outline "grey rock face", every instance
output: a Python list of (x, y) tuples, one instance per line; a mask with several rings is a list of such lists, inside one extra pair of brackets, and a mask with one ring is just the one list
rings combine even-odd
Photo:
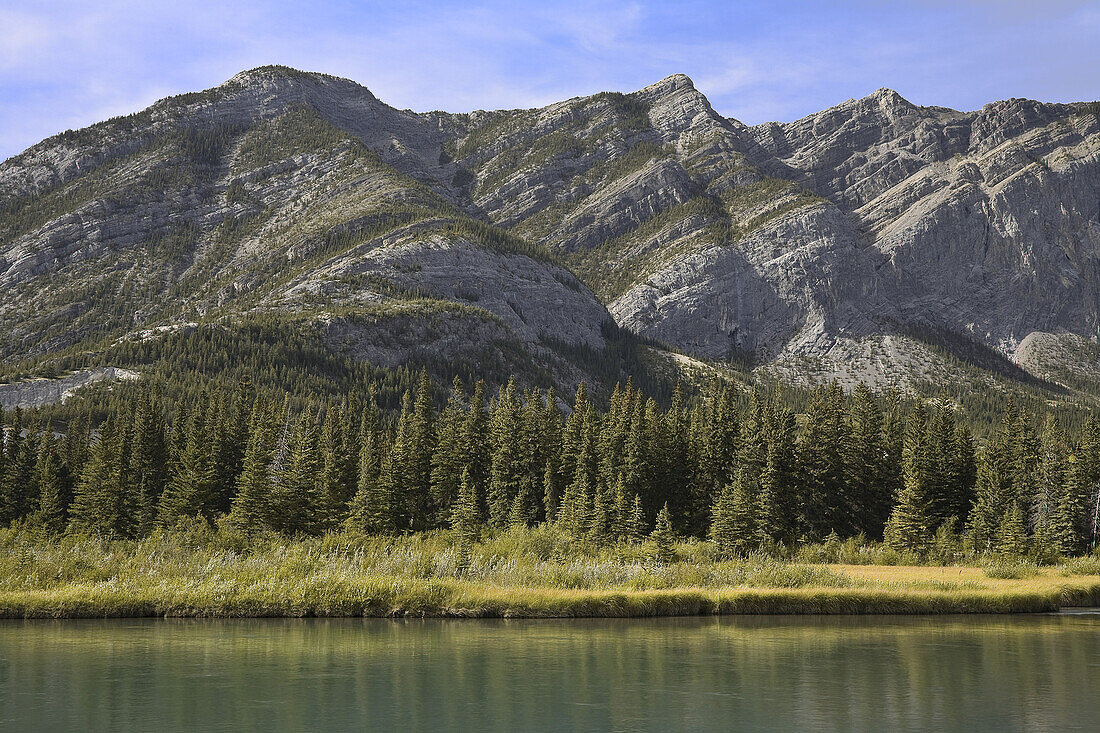
[(585, 377), (563, 354), (570, 349), (603, 350), (607, 319), (703, 359), (754, 357), (762, 367), (793, 377), (802, 372), (853, 380), (904, 384), (952, 367), (928, 347), (970, 339), (1015, 360), (1038, 376), (1080, 384), (1091, 379), (1090, 353), (1100, 334), (1100, 121), (1081, 106), (1008, 99), (972, 112), (915, 106), (888, 88), (793, 122), (748, 126), (720, 116), (686, 76), (674, 75), (632, 94), (602, 93), (536, 109), (458, 114), (395, 111), (353, 81), (267, 66), (240, 74), (218, 88), (161, 101), (142, 113), (51, 138), (0, 165), (0, 355), (11, 360), (130, 333), (195, 321), (226, 321), (255, 312), (301, 314), (330, 346), (386, 366), (428, 357), (512, 369), (546, 365), (562, 383)]
[(30, 408), (64, 401), (74, 394), (80, 388), (101, 382), (138, 379), (139, 375), (133, 371), (111, 367), (101, 367), (92, 369), (78, 371), (57, 379), (34, 379), (0, 385), (0, 407), (5, 409), (20, 408)]

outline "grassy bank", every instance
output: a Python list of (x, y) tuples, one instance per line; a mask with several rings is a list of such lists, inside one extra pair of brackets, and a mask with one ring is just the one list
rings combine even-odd
[(1020, 565), (1006, 573), (975, 567), (947, 567), (808, 564), (761, 557), (731, 560), (715, 558), (706, 542), (678, 545), (676, 562), (656, 562), (646, 544), (626, 545), (594, 551), (570, 542), (549, 528), (509, 533), (463, 549), (448, 533), (392, 538), (342, 535), (292, 542), (276, 538), (252, 538), (216, 531), (161, 533), (141, 542), (108, 542), (86, 537), (45, 538), (29, 532), (6, 531), (0, 535), (0, 618), (38, 618), (170, 616), (290, 616), (613, 617), (746, 613), (996, 613), (1050, 611), (1069, 605), (1100, 605), (1100, 578), (1094, 561), (1042, 568)]

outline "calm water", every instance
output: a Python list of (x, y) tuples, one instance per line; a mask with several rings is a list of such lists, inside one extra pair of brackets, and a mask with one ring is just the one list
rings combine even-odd
[(523, 731), (871, 730), (1052, 731), (1100, 729), (1100, 614), (1006, 617), (741, 617), (613, 621), (442, 621), (328, 620), (0, 622), (0, 729), (18, 731), (398, 730), (402, 731), (479, 730)]

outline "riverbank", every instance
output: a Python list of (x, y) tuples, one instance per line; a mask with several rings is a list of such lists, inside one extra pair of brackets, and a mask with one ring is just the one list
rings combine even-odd
[(1074, 566), (1020, 567), (1008, 577), (992, 577), (984, 567), (963, 567), (806, 564), (761, 557), (727, 560), (710, 557), (705, 543), (685, 543), (677, 548), (677, 562), (656, 562), (642, 544), (586, 555), (581, 548), (565, 546), (551, 533), (527, 532), (502, 536), (464, 549), (446, 534), (388, 538), (336, 535), (297, 542), (173, 533), (137, 542), (106, 542), (91, 538), (42, 539), (29, 535), (6, 535), (0, 545), (0, 618), (204, 617), (631, 617), (724, 614), (914, 614), (1046, 612), (1070, 606), (1100, 605), (1100, 575), (1075, 574)]

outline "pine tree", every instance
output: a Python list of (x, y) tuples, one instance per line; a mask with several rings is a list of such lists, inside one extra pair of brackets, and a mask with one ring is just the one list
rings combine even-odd
[(101, 426), (93, 444), (76, 490), (76, 494), (70, 512), (70, 527), (72, 531), (98, 535), (110, 538), (130, 538), (136, 535), (138, 523), (138, 496), (129, 484), (121, 480), (120, 457), (120, 438), (114, 424), (109, 420)]
[(458, 494), (451, 510), (450, 520), (450, 526), (464, 544), (468, 545), (478, 541), (481, 529), (481, 514), (477, 496), (470, 480), (470, 472), (468, 468), (464, 468), (462, 472)]
[(258, 400), (253, 411), (245, 456), (230, 514), (231, 523), (248, 533), (257, 532), (271, 526), (273, 482), (272, 477), (272, 465), (275, 437), (272, 416)]
[(279, 481), (279, 489), (275, 496), (275, 510), (274, 515), (276, 529), (291, 536), (316, 534), (323, 526), (321, 513), (326, 505), (319, 481), (320, 463), (318, 453), (317, 428), (317, 418), (308, 407), (299, 418), (289, 450), (286, 464)]
[[(562, 436), (563, 426), (562, 415), (557, 403), (556, 391), (551, 387), (546, 394), (540, 417), (540, 428), (542, 445), (542, 516), (547, 521), (553, 521), (560, 501), (562, 486), (561, 464), (562, 460)], [(538, 471), (539, 466), (535, 464), (533, 468)]]
[(873, 537), (879, 536), (890, 513), (893, 499), (887, 477), (887, 450), (882, 411), (865, 385), (861, 383), (853, 390), (851, 402), (851, 417), (852, 429), (851, 438), (845, 452), (852, 504), (851, 509), (855, 516), (855, 529)]
[(627, 492), (625, 486), (625, 479), (621, 474), (616, 484), (611, 510), (611, 537), (618, 541), (631, 539), (630, 515), (631, 507), (627, 497)]
[(843, 418), (842, 391), (836, 382), (828, 386), (815, 388), (811, 394), (806, 421), (798, 442), (798, 465), (805, 489), (806, 515), (813, 535), (823, 537), (833, 531), (844, 534), (852, 532), (851, 503), (846, 493), (846, 468), (844, 458), (844, 446), (847, 441), (847, 428)]
[(578, 468), (576, 477), (564, 493), (562, 503), (558, 513), (558, 523), (571, 535), (576, 538), (582, 537), (587, 533), (590, 523), (591, 501), (591, 487), (587, 468), (582, 462)]
[(650, 512), (656, 511), (661, 504), (668, 504), (670, 517), (687, 517), (692, 509), (691, 493), (690, 488), (693, 484), (693, 467), (696, 462), (690, 436), (690, 429), (686, 407), (686, 398), (682, 386), (678, 384), (674, 392), (669, 410), (665, 413), (659, 450), (662, 466), (659, 472), (660, 478), (657, 484), (662, 491), (652, 498), (654, 505), (646, 509)]
[(973, 546), (978, 549), (987, 551), (993, 548), (997, 532), (1016, 495), (1015, 477), (1014, 432), (1018, 423), (1016, 411), (1013, 406), (1009, 406), (982, 455), (977, 472), (977, 483), (974, 503), (970, 515), (968, 528)]
[(728, 483), (723, 487), (714, 504), (712, 511), (712, 518), (708, 536), (710, 541), (716, 545), (723, 556), (730, 557), (738, 553), (736, 507), (735, 492), (737, 487), (732, 483)]
[(392, 501), (382, 476), (383, 464), (388, 462), (387, 472), (393, 471), (393, 462), (382, 430), (376, 398), (373, 389), (368, 406), (364, 412), (360, 427), (358, 472), (356, 493), (350, 502), (347, 522), (350, 527), (371, 533), (386, 533), (395, 529)]
[(589, 515), (588, 530), (588, 537), (593, 541), (599, 544), (605, 543), (612, 537), (613, 529), (613, 519), (614, 495), (605, 484), (600, 484), (594, 494)]
[(561, 501), (561, 497), (557, 473), (551, 461), (548, 461), (543, 472), (543, 497), (544, 510), (547, 521), (555, 521), (557, 517), (559, 508)]
[(630, 508), (629, 517), (627, 523), (627, 533), (626, 537), (631, 541), (640, 541), (644, 536), (646, 529), (646, 524), (643, 506), (639, 496), (635, 494)]
[(516, 396), (514, 380), (510, 380), (497, 398), (491, 417), (491, 430), (492, 460), (488, 493), (489, 517), (492, 526), (502, 528), (508, 524), (511, 508), (523, 482), (523, 452), (521, 443), (517, 438), (520, 432), (520, 405)]
[(446, 519), (451, 507), (457, 496), (462, 474), (467, 468), (468, 449), (463, 440), (463, 429), (466, 419), (465, 409), (466, 397), (462, 382), (457, 376), (452, 383), (452, 390), (446, 407), (439, 416), (437, 434), (437, 442), (432, 458), (431, 485), (433, 524), (440, 524)]
[(765, 428), (766, 444), (763, 471), (760, 475), (757, 513), (760, 541), (793, 542), (808, 524), (803, 515), (804, 509), (796, 488), (795, 418), (792, 412), (781, 406), (777, 393), (767, 405)]
[(708, 393), (694, 422), (698, 436), (698, 468), (695, 474), (695, 483), (692, 513), (695, 517), (690, 526), (701, 529), (719, 492), (736, 479), (736, 467), (740, 446), (739, 436), (740, 424), (734, 401), (734, 391), (715, 380), (708, 389)]
[[(1032, 515), (1026, 519), (1028, 525), (1036, 530), (1044, 527), (1048, 534), (1056, 522), (1056, 516), (1059, 504), (1066, 485), (1068, 448), (1064, 434), (1059, 428), (1053, 416), (1048, 416), (1041, 439), (1041, 454), (1036, 486), (1032, 503)], [(1054, 541), (1053, 536), (1047, 536), (1047, 541)]]
[(67, 523), (68, 505), (62, 473), (62, 465), (56, 443), (51, 432), (47, 430), (42, 433), (34, 475), (34, 479), (40, 498), (40, 502), (38, 514), (39, 520), (48, 533), (56, 535), (63, 532)]
[(23, 411), (17, 407), (13, 412), (13, 423), (7, 434), (5, 455), (3, 462), (3, 471), (0, 475), (0, 525), (6, 524), (26, 516), (38, 506), (39, 498), (34, 492), (33, 473), (36, 460), (37, 440), (33, 430), (24, 436)]
[(997, 532), (994, 549), (999, 554), (1014, 557), (1021, 557), (1027, 554), (1028, 550), (1027, 532), (1024, 521), (1024, 515), (1018, 504), (1014, 502), (1009, 510), (1003, 517)]
[(140, 507), (139, 530), (143, 535), (150, 530), (155, 520), (160, 500), (168, 481), (169, 458), (165, 423), (159, 412), (159, 408), (148, 389), (142, 389), (135, 410), (131, 439), (130, 475), (138, 493)]
[(431, 381), (426, 370), (422, 370), (412, 413), (407, 429), (404, 458), (405, 494), (406, 513), (410, 529), (415, 531), (426, 529), (431, 521), (431, 484), (432, 450), (435, 443), (435, 419)]
[(462, 434), (462, 441), (466, 451), (465, 466), (469, 469), (471, 489), (477, 499), (483, 520), (488, 517), (487, 496), (491, 470), (492, 455), (490, 442), (485, 439), (490, 433), (489, 418), (485, 405), (486, 383), (479, 380), (474, 389)]
[(672, 525), (667, 502), (658, 513), (654, 529), (650, 536), (650, 540), (654, 545), (656, 559), (661, 562), (670, 562), (675, 559), (675, 536)]
[(887, 545), (899, 551), (909, 551), (921, 554), (929, 549), (931, 540), (930, 523), (926, 500), (921, 492), (920, 478), (911, 471), (906, 477), (903, 487), (899, 493), (893, 510), (884, 528), (884, 539)]
[(186, 427), (186, 439), (172, 475), (159, 503), (158, 520), (163, 526), (173, 526), (180, 518), (191, 518), (202, 515), (208, 518), (213, 514), (212, 504), (214, 491), (215, 471), (207, 422), (202, 410), (197, 409), (192, 411)]

